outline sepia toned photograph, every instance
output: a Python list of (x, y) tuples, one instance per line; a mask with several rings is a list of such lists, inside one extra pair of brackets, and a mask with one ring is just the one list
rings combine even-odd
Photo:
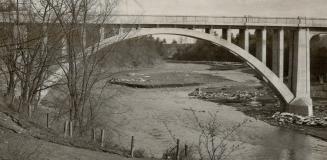
[(322, 0), (0, 0), (0, 160), (327, 160), (327, 0)]

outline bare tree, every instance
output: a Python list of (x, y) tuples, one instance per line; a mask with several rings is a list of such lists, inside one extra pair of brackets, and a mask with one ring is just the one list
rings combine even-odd
[[(2, 61), (1, 65), (1, 69), (2, 75), (6, 82), (6, 89), (5, 96), (10, 100), (10, 104), (12, 104), (15, 96), (16, 79), (15, 72), (16, 68), (16, 64), (18, 57), (16, 53), (17, 49), (18, 49), (19, 39), (20, 30), (17, 24), (20, 22), (16, 21), (15, 24), (9, 23), (2, 23), (1, 28), (1, 61)], [(4, 22), (5, 21), (12, 22), (17, 18), (15, 13), (19, 10), (17, 6), (13, 1), (9, 0), (4, 0), (1, 4), (1, 16)]]
[(241, 144), (234, 144), (230, 145), (227, 143), (229, 138), (232, 138), (240, 127), (241, 127), (247, 122), (246, 120), (238, 124), (226, 129), (223, 129), (221, 122), (219, 122), (217, 117), (217, 113), (210, 113), (208, 114), (209, 118), (206, 121), (200, 120), (198, 116), (192, 108), (191, 110), (196, 123), (197, 127), (200, 131), (197, 148), (199, 156), (203, 160), (207, 159), (212, 160), (225, 160), (229, 158), (230, 158), (231, 154), (238, 150), (239, 149)]
[[(0, 59), (4, 65), (1, 66), (2, 74), (6, 81), (7, 87), (6, 95), (10, 100), (10, 104), (13, 104), (15, 97), (19, 97), (15, 100), (18, 100), (17, 109), (19, 112), (24, 111), (28, 111), (29, 115), (31, 115), (31, 109), (33, 105), (36, 106), (39, 93), (43, 88), (44, 82), (49, 73), (49, 68), (53, 65), (52, 61), (56, 58), (56, 54), (52, 50), (56, 50), (48, 45), (48, 38), (52, 36), (48, 34), (48, 25), (55, 23), (51, 18), (51, 11), (48, 4), (42, 3), (35, 5), (35, 1), (31, 1), (21, 4), (18, 0), (15, 2), (8, 1), (13, 6), (5, 12), (2, 12), (2, 18), (8, 21), (1, 27), (4, 39), (1, 42), (1, 55)], [(56, 36), (58, 34), (52, 34)]]
[[(79, 133), (82, 134), (86, 129), (94, 115), (94, 108), (96, 104), (92, 103), (97, 94), (93, 91), (95, 88), (97, 83), (103, 79), (103, 72), (99, 65), (102, 60), (104, 55), (96, 54), (98, 50), (98, 46), (94, 46), (88, 49), (85, 37), (88, 24), (91, 22), (97, 26), (100, 26), (107, 21), (111, 13), (117, 2), (116, 0), (108, 1), (102, 1), (101, 7), (92, 0), (73, 0), (69, 1), (61, 0), (46, 0), (50, 7), (54, 12), (64, 38), (64, 45), (66, 50), (63, 56), (66, 64), (59, 64), (64, 74), (66, 81), (66, 86), (68, 91), (69, 103), (69, 107), (72, 112), (71, 119), (75, 122), (75, 126), (79, 129)], [(98, 42), (101, 40), (98, 37)], [(92, 16), (95, 14), (96, 12), (96, 16)]]
[(100, 38), (94, 38), (92, 43), (97, 45), (89, 45), (86, 40), (86, 36), (89, 26), (96, 27), (101, 26), (110, 19), (111, 14), (119, 0), (98, 1), (88, 0), (30, 0), (24, 4), (19, 4), (19, 0), (14, 1), (8, 0), (9, 5), (2, 14), (2, 19), (7, 19), (8, 23), (3, 23), (0, 29), (4, 35), (0, 42), (0, 49), (1, 53), (0, 58), (1, 64), (0, 71), (6, 82), (6, 89), (5, 94), (10, 100), (10, 104), (15, 103), (16, 109), (20, 112), (28, 113), (30, 117), (34, 106), (35, 108), (39, 103), (41, 91), (58, 84), (50, 84), (46, 82), (54, 71), (60, 68), (63, 73), (64, 77), (62, 81), (65, 86), (69, 103), (67, 107), (72, 112), (70, 119), (74, 121), (74, 125), (78, 128), (81, 134), (85, 131), (95, 117), (96, 106), (100, 105), (99, 100), (101, 96), (103, 88), (108, 85), (102, 81), (106, 78), (104, 72), (101, 68), (100, 62), (104, 60), (105, 54), (97, 54), (100, 43)]

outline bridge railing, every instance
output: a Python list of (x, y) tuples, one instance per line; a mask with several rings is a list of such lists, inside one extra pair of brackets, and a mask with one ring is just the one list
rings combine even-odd
[(148, 15), (144, 16), (140, 15), (113, 15), (111, 19), (111, 23), (120, 24), (129, 24), (133, 23), (144, 24), (166, 24), (187, 25), (204, 25), (231, 24), (243, 24), (247, 21), (242, 17), (220, 17), (200, 16), (168, 16)]
[(261, 25), (278, 26), (297, 26), (299, 23), (299, 19), (297, 18), (289, 18), (271, 17), (245, 17), (247, 20), (247, 25)]
[(323, 27), (326, 27), (327, 25), (327, 19), (319, 18), (309, 18), (311, 19), (306, 19), (306, 26)]
[[(227, 26), (233, 25), (236, 26), (274, 26), (303, 27), (327, 27), (327, 18), (314, 18), (298, 17), (294, 18), (284, 17), (262, 17), (246, 16), (242, 17), (208, 16), (184, 16), (162, 15), (110, 15), (105, 22), (105, 24), (116, 24), (121, 25), (128, 24), (163, 25), (209, 25), (216, 26), (214, 25)], [(2, 12), (0, 16), (0, 22), (14, 22), (16, 18), (15, 19), (14, 13), (6, 13)], [(34, 20), (34, 22), (38, 20), (36, 15), (34, 18), (29, 15), (25, 15), (24, 13), (20, 13), (20, 21), (23, 22), (29, 23), (29, 21)], [(88, 19), (88, 23), (93, 23), (100, 24), (101, 20), (100, 15), (89, 15)]]
[(295, 18), (283, 17), (254, 17), (250, 16), (240, 17), (225, 17), (203, 16), (181, 16), (149, 15), (115, 15), (111, 17), (112, 21), (109, 23), (120, 24), (161, 24), (184, 25), (234, 25), (241, 26), (245, 25), (264, 26), (283, 26), (296, 27), (300, 26), (315, 27), (327, 27), (327, 19), (319, 18), (311, 18), (299, 17)]

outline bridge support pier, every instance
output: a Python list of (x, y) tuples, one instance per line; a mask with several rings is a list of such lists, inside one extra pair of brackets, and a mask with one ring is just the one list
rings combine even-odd
[(124, 33), (124, 29), (121, 25), (118, 29), (118, 35), (120, 35)]
[(282, 29), (277, 29), (279, 30), (275, 30), (273, 34), (272, 49), (273, 49), (272, 62), (272, 70), (280, 79), (283, 83), (284, 75), (284, 30)]
[(210, 34), (211, 34), (211, 30), (213, 29), (210, 28), (205, 28), (205, 33)]
[(81, 36), (82, 46), (85, 50), (87, 43), (87, 35), (86, 28), (87, 27), (83, 26), (81, 28)]
[(240, 29), (239, 34), (240, 40), (239, 38), (240, 47), (247, 51), (248, 53), (249, 51), (249, 31), (246, 27), (246, 29)]
[(102, 25), (99, 30), (100, 37), (100, 41), (104, 40), (105, 38), (105, 29)]
[(293, 65), (294, 48), (294, 32), (293, 30), (289, 30), (288, 33), (288, 43), (287, 41), (288, 45), (288, 78), (287, 85), (290, 90), (293, 90), (292, 87)]
[(255, 31), (256, 39), (256, 56), (262, 63), (266, 65), (266, 61), (267, 45), (267, 31), (264, 27), (264, 29), (258, 29)]
[(305, 28), (301, 28), (295, 32), (294, 39), (294, 48), (292, 66), (293, 66), (292, 81), (292, 91), (295, 97), (291, 103), (287, 107), (288, 112), (296, 113), (303, 115), (309, 115), (309, 116), (313, 115), (313, 111), (312, 100), (310, 94), (310, 30)]
[(61, 54), (64, 55), (68, 55), (68, 45), (67, 38), (64, 36), (61, 41), (62, 43)]
[(227, 28), (223, 28), (225, 29), (222, 29), (222, 38), (228, 41), (229, 42), (231, 42), (232, 36), (232, 34), (231, 29)]
[(43, 53), (47, 53), (48, 49), (47, 50), (48, 42), (48, 29), (46, 25), (43, 25), (42, 27), (43, 35), (41, 48), (41, 52)]
[(27, 40), (28, 35), (28, 31), (27, 26), (23, 24), (17, 25), (15, 24), (13, 27), (13, 37), (15, 41), (16, 45), (17, 48), (19, 44), (19, 43), (24, 42), (26, 40)]

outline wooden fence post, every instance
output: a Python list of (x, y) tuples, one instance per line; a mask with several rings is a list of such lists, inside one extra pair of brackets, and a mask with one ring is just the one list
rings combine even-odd
[(179, 153), (179, 149), (180, 141), (181, 140), (177, 139), (176, 150), (176, 156), (175, 160), (179, 160), (179, 156), (180, 158)]
[(93, 127), (92, 132), (92, 139), (94, 143), (96, 140), (96, 131)]
[(30, 105), (28, 105), (28, 117), (31, 118), (32, 118), (32, 106)]
[(67, 137), (68, 135), (69, 122), (67, 121), (65, 121), (64, 128), (64, 137)]
[(73, 136), (73, 121), (70, 121), (69, 124), (69, 134), (72, 139)]
[(46, 127), (49, 128), (49, 113), (47, 113), (46, 116)]
[(69, 111), (69, 120), (72, 121), (73, 115), (72, 116), (73, 113), (71, 108)]
[(101, 129), (101, 147), (104, 147), (104, 133), (105, 135), (104, 131), (105, 133), (104, 129)]
[(130, 154), (133, 159), (134, 155), (134, 136), (133, 135), (131, 141)]

